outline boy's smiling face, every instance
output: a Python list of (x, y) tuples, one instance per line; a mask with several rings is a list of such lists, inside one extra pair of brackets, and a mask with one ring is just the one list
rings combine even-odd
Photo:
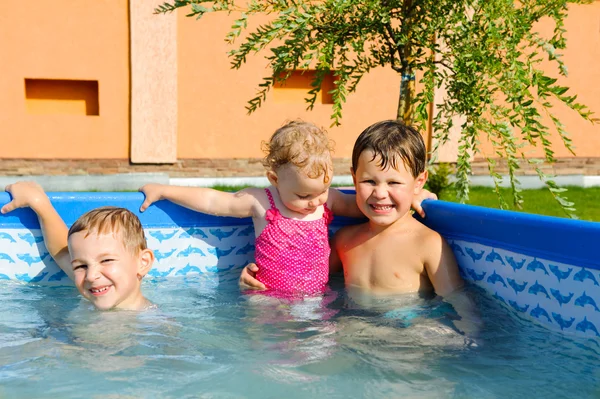
[(381, 161), (379, 155), (373, 159), (374, 152), (370, 150), (365, 150), (358, 157), (357, 170), (353, 170), (352, 174), (356, 191), (356, 199), (358, 207), (372, 223), (383, 227), (388, 226), (405, 216), (412, 217), (409, 213), (413, 197), (420, 192), (427, 179), (427, 171), (414, 178), (401, 159), (397, 160), (397, 170), (389, 166), (384, 171), (379, 165)]
[(153, 253), (149, 249), (134, 252), (126, 248), (121, 237), (120, 233), (99, 234), (85, 230), (72, 234), (69, 238), (69, 251), (74, 274), (74, 282), (80, 293), (96, 307), (101, 310), (116, 308), (138, 310), (148, 306), (149, 302), (142, 296), (140, 287), (142, 278), (151, 268), (154, 258)]

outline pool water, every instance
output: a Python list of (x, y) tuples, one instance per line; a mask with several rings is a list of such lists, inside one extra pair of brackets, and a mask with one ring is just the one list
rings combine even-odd
[(0, 281), (0, 398), (309, 398), (317, 397), (336, 398), (532, 398), (600, 398), (600, 341), (558, 334), (521, 318), (475, 287), (468, 288), (475, 298), (484, 322), (475, 345), (453, 329), (454, 312), (443, 302), (410, 297), (359, 305), (345, 295), (338, 281), (324, 298), (311, 298), (300, 301), (281, 301), (259, 295), (241, 295), (234, 281), (217, 286), (209, 281), (171, 278), (144, 281), (144, 294), (159, 306), (142, 313), (122, 311), (98, 312), (79, 296), (75, 288), (30, 285), (11, 281)]

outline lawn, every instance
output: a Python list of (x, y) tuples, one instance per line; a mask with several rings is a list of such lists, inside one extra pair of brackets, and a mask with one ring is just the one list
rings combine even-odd
[[(562, 194), (570, 201), (575, 203), (574, 207), (577, 209), (576, 214), (581, 220), (600, 221), (600, 208), (598, 200), (600, 196), (600, 187), (592, 187), (588, 188), (576, 187), (568, 187), (568, 191)], [(524, 204), (521, 210), (512, 207), (509, 209), (513, 210), (545, 215), (563, 217), (568, 217), (547, 189), (537, 189), (535, 190), (523, 190)], [(468, 204), (476, 205), (493, 208), (500, 208), (498, 198), (492, 188), (482, 187), (472, 187), (470, 192)], [(450, 190), (441, 194), (440, 199), (451, 201), (456, 201), (456, 193)], [(502, 194), (507, 202), (512, 205), (511, 195), (508, 189), (504, 189)]]
[[(583, 188), (579, 187), (568, 187), (568, 191), (564, 195), (571, 201), (575, 203), (576, 213), (581, 220), (600, 221), (600, 206), (599, 202), (600, 194), (600, 187)], [(547, 189), (538, 189), (536, 190), (523, 190), (524, 203), (522, 210), (511, 208), (513, 210), (545, 215), (563, 217), (567, 217), (566, 215)], [(493, 208), (500, 208), (498, 198), (492, 188), (482, 187), (471, 187), (469, 204)], [(455, 191), (449, 190), (442, 193), (439, 199), (456, 202)], [(501, 191), (507, 203), (511, 204), (511, 195), (508, 189)], [(221, 190), (236, 191), (244, 187), (227, 187), (221, 186), (215, 188)]]

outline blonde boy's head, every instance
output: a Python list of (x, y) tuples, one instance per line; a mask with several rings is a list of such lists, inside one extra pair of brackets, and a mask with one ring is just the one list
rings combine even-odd
[(356, 140), (353, 150), (352, 159), (352, 167), (355, 172), (358, 167), (358, 161), (360, 156), (364, 151), (369, 150), (373, 152), (373, 161), (379, 156), (379, 162), (378, 166), (384, 170), (389, 167), (398, 170), (398, 162), (402, 161), (407, 169), (412, 175), (415, 178), (425, 171), (426, 159), (426, 148), (421, 134), (415, 129), (396, 120), (386, 120), (372, 125), (363, 131)]
[(275, 171), (282, 166), (290, 164), (305, 172), (309, 178), (316, 178), (322, 175), (326, 184), (331, 180), (332, 166), (331, 152), (333, 151), (333, 144), (324, 130), (311, 123), (300, 121), (292, 121), (279, 128), (272, 136), (268, 143), (263, 142), (263, 149), (266, 155), (262, 162), (268, 170)]
[(82, 231), (86, 232), (86, 237), (90, 234), (94, 233), (98, 235), (111, 233), (118, 234), (123, 243), (124, 247), (132, 253), (136, 254), (143, 250), (147, 249), (147, 245), (142, 225), (138, 217), (130, 211), (124, 208), (107, 206), (94, 209), (81, 216), (71, 227), (68, 233), (68, 237), (74, 234)]

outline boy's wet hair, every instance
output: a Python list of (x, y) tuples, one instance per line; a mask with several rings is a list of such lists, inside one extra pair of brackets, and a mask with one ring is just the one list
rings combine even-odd
[(396, 120), (386, 120), (371, 125), (360, 134), (355, 143), (352, 155), (352, 169), (356, 172), (360, 155), (367, 150), (373, 151), (373, 160), (379, 156), (380, 160), (378, 166), (385, 170), (390, 166), (394, 169), (398, 170), (398, 164), (399, 160), (403, 161), (407, 170), (411, 172), (412, 176), (416, 177), (425, 171), (426, 157), (426, 150), (424, 141), (422, 136), (417, 130), (410, 126), (405, 125), (401, 122)]
[(124, 208), (109, 206), (97, 208), (87, 212), (77, 219), (68, 231), (68, 237), (78, 232), (85, 231), (87, 236), (92, 233), (99, 234), (118, 233), (126, 249), (134, 253), (147, 249), (147, 244), (142, 225), (138, 217), (130, 211)]
[(325, 131), (319, 128), (314, 124), (297, 120), (287, 123), (276, 131), (271, 137), (268, 143), (262, 142), (263, 151), (267, 154), (263, 160), (263, 165), (268, 169), (275, 171), (280, 167), (288, 164), (292, 164), (305, 172), (309, 178), (316, 178), (322, 175), (324, 176), (324, 182), (327, 183), (332, 179), (331, 172), (331, 153), (333, 150), (333, 143), (328, 137)]

